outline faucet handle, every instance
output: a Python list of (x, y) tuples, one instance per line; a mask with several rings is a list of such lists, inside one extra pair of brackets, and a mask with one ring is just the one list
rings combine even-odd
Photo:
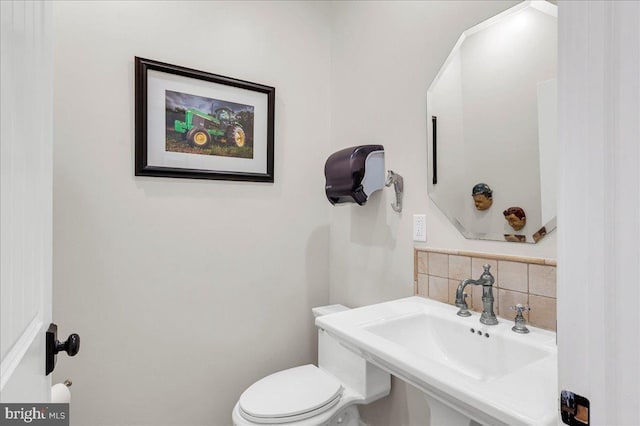
[(528, 306), (519, 303), (514, 306), (510, 306), (509, 309), (518, 311), (517, 312), (517, 315), (522, 315), (523, 311), (529, 311), (532, 309)]
[(513, 331), (517, 333), (524, 334), (529, 333), (529, 329), (526, 327), (526, 323), (525, 319), (522, 314), (524, 310), (529, 311), (532, 309), (528, 306), (517, 303), (515, 306), (511, 306), (509, 309), (516, 310), (515, 324), (512, 328), (512, 332)]

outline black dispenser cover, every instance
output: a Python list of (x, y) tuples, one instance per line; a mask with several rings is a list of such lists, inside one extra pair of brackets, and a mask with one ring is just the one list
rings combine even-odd
[(325, 174), (326, 182), (325, 189), (327, 197), (330, 203), (334, 205), (340, 203), (351, 202), (355, 202), (360, 205), (366, 204), (367, 196), (363, 190), (362, 181), (365, 175), (365, 162), (370, 153), (377, 151), (384, 151), (383, 145), (361, 145), (344, 149), (331, 154), (325, 164)]

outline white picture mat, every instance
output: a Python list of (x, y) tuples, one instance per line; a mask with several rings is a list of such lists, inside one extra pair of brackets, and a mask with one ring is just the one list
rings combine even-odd
[[(263, 174), (267, 173), (267, 125), (268, 99), (267, 94), (187, 77), (180, 76), (153, 70), (147, 70), (147, 165), (151, 166), (214, 171), (221, 172), (258, 173)], [(254, 122), (253, 159), (184, 153), (166, 151), (166, 90), (253, 106), (254, 110)]]

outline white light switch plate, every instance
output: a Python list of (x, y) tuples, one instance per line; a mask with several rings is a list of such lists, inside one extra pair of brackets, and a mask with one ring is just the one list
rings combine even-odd
[(426, 242), (426, 214), (413, 214), (413, 240), (415, 241)]

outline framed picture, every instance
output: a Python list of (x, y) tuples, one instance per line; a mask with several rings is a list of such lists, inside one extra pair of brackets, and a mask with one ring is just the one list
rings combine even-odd
[(274, 122), (275, 88), (206, 72), (135, 57), (135, 176), (144, 176), (274, 182)]

